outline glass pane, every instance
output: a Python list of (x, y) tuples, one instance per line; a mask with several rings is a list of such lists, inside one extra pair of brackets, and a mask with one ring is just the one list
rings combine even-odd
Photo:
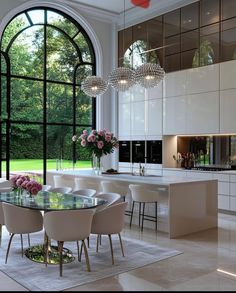
[(43, 78), (43, 59), (42, 61), (44, 43), (43, 40), (44, 39), (43, 26), (39, 26), (31, 27), (23, 31), (16, 39), (13, 43), (9, 53), (11, 61), (11, 66), (12, 74), (39, 78)]
[(171, 12), (165, 14), (164, 17), (164, 33), (165, 37), (171, 36), (172, 35), (179, 34), (180, 32), (180, 9), (178, 9)]
[(147, 49), (147, 44), (145, 41), (141, 40), (136, 40), (132, 45), (125, 53), (124, 58), (124, 63), (125, 67), (136, 68), (144, 63), (148, 61), (148, 56), (150, 55), (146, 53)]
[(181, 36), (181, 51), (184, 51), (192, 49), (197, 49), (199, 45), (199, 30), (193, 30), (195, 31), (186, 32), (188, 33), (183, 33)]
[[(118, 37), (118, 50), (119, 66), (123, 66), (123, 60), (125, 52), (126, 52), (130, 47), (132, 51), (132, 43), (136, 41), (137, 40), (133, 40), (132, 29), (132, 27), (130, 27), (124, 30), (120, 31), (119, 30)], [(124, 43), (123, 41), (124, 38)]]
[(197, 2), (190, 5), (185, 6), (181, 8), (181, 30), (182, 32), (198, 28), (199, 24), (199, 3)]
[(2, 118), (6, 118), (7, 114), (7, 109), (6, 105), (7, 103), (7, 99), (6, 94), (7, 96), (6, 86), (7, 88), (6, 78), (5, 76), (1, 76), (1, 113), (0, 113), (2, 117)]
[(47, 101), (47, 121), (49, 122), (66, 123), (72, 123), (73, 121), (73, 87), (68, 85), (54, 84), (48, 84)]
[(163, 31), (162, 16), (151, 19), (147, 22), (148, 42), (148, 50), (151, 50), (148, 54), (148, 59), (149, 59), (151, 63), (158, 63), (163, 64), (163, 57), (161, 53), (160, 53), (162, 49), (163, 45)]
[[(92, 159), (90, 154), (87, 148), (86, 147), (82, 147), (80, 142), (79, 140), (76, 144), (76, 168), (84, 168), (88, 169), (92, 168)], [(85, 128), (89, 133), (90, 133), (92, 129), (91, 127), (77, 127), (76, 132), (77, 136), (79, 137), (82, 133)]]
[(200, 35), (200, 50), (201, 60), (200, 62), (201, 66), (207, 65), (219, 62), (219, 23), (205, 27), (200, 30), (201, 37)]
[(43, 82), (33, 81), (29, 80), (15, 79), (15, 78), (11, 80), (11, 118), (14, 120), (28, 121), (32, 121), (43, 122)]
[(166, 39), (165, 40), (165, 55), (171, 55), (169, 54), (179, 53), (180, 51), (180, 35), (175, 36), (171, 37), (170, 37)]
[(73, 74), (75, 66), (79, 60), (78, 54), (75, 48), (63, 34), (57, 30), (53, 28), (47, 27), (47, 67), (48, 71), (47, 78), (50, 80), (70, 82), (73, 82)]
[(11, 137), (10, 154), (11, 158), (10, 163), (10, 169), (12, 173), (20, 171), (28, 174), (32, 178), (42, 182), (43, 164), (43, 127), (38, 125), (29, 124), (11, 124)]
[(51, 25), (55, 26), (59, 28), (69, 35), (71, 37), (73, 37), (78, 31), (79, 30), (77, 26), (68, 19), (60, 14), (59, 13), (48, 10), (47, 17), (47, 23)]
[(82, 91), (78, 88), (77, 87), (76, 102), (76, 124), (92, 124), (92, 104), (93, 98), (89, 97)]
[(165, 59), (165, 72), (170, 72), (180, 70), (180, 54), (173, 54), (175, 55), (166, 56)]
[(44, 16), (44, 10), (36, 9), (32, 9), (34, 10), (27, 11), (34, 25), (35, 24), (44, 24), (45, 21)]
[(192, 68), (193, 66), (193, 60), (196, 50), (188, 50), (190, 51), (182, 52), (181, 55), (181, 69), (185, 69)]
[(201, 22), (201, 26), (202, 26), (214, 23), (219, 21), (219, 5), (220, 1), (218, 0), (202, 0), (200, 3), (201, 15), (200, 16)]
[(26, 16), (24, 12), (13, 19), (7, 26), (4, 32), (2, 40), (2, 50), (5, 51), (11, 39), (20, 31), (30, 25)]
[(229, 19), (227, 18), (235, 17), (236, 15), (236, 1), (234, 0), (222, 0), (222, 20)]
[(1, 53), (1, 73), (6, 73), (7, 68), (6, 70), (6, 64), (5, 59)]
[(79, 33), (74, 39), (75, 42), (78, 46), (81, 52), (82, 56), (82, 61), (85, 62), (94, 62), (94, 60), (92, 58), (92, 52), (90, 52), (90, 49), (85, 37), (84, 37), (82, 33)]
[(93, 75), (93, 66), (91, 65), (81, 65), (83, 66), (79, 66), (76, 73), (76, 82), (77, 84), (81, 84), (84, 80), (87, 77)]
[(72, 148), (73, 144), (72, 141), (73, 131), (73, 127), (71, 126), (57, 125), (49, 125), (47, 128), (47, 170), (59, 170), (72, 169), (73, 167), (73, 161)]
[(222, 27), (221, 40), (222, 52), (221, 61), (226, 61), (234, 59), (235, 61), (236, 57), (236, 18), (233, 18), (233, 19), (222, 22)]

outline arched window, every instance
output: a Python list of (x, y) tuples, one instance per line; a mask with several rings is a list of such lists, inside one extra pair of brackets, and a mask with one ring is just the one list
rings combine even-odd
[[(60, 11), (51, 8), (39, 7), (26, 10), (15, 16), (7, 25), (2, 35), (1, 44), (1, 51), (9, 57), (10, 63), (10, 72), (7, 72), (6, 60), (1, 56), (1, 141), (1, 159), (9, 168), (2, 164), (2, 170), (17, 171), (22, 170), (43, 170), (44, 182), (46, 181), (46, 171), (50, 169), (74, 167), (77, 160), (90, 160), (84, 150), (78, 150), (71, 139), (74, 133), (79, 133), (84, 129), (95, 128), (95, 101), (81, 92), (81, 84), (86, 76), (96, 74), (94, 49), (86, 32), (75, 20)], [(7, 100), (7, 76), (10, 80), (10, 94)]]

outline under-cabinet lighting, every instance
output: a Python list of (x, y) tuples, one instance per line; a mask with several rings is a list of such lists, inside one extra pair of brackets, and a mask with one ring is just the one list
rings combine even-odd
[(222, 134), (186, 134), (180, 135), (182, 134), (178, 135), (175, 136), (179, 137), (193, 137), (200, 136), (198, 137), (207, 136), (235, 136), (236, 134), (236, 133), (226, 133)]
[(236, 274), (223, 270), (219, 269), (217, 269), (217, 271), (231, 276), (236, 277)]

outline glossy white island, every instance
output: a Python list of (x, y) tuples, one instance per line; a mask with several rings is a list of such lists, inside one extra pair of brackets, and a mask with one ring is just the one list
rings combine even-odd
[[(73, 188), (74, 188), (74, 178), (77, 177), (89, 179), (90, 181), (99, 182), (102, 180), (111, 180), (127, 189), (127, 194), (126, 199), (131, 206), (131, 199), (128, 186), (132, 183), (142, 184), (153, 190), (158, 190), (160, 193), (160, 204), (158, 208), (158, 230), (168, 233), (170, 238), (174, 238), (199, 231), (217, 227), (218, 210), (217, 187), (217, 180), (207, 180), (197, 179), (166, 176), (134, 176), (126, 174), (108, 175), (94, 175), (92, 171), (48, 171), (47, 176), (48, 180), (47, 184), (51, 184), (53, 187), (53, 175), (63, 175), (64, 184)], [(145, 220), (144, 226), (154, 229), (154, 223)], [(152, 215), (154, 210), (151, 203), (147, 210), (148, 214)], [(137, 224), (137, 212), (133, 222)], [(127, 217), (127, 221), (129, 221), (129, 217)]]

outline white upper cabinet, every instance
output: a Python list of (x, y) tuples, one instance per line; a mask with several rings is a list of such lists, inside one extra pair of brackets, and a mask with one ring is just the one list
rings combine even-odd
[(143, 140), (145, 138), (146, 130), (146, 121), (147, 105), (144, 100), (139, 102), (137, 102), (131, 103), (131, 136), (143, 136)]
[(187, 114), (186, 123), (186, 134), (205, 134), (218, 133), (219, 131), (219, 91), (215, 91), (217, 92), (212, 92), (204, 93), (193, 95), (187, 95), (187, 109), (186, 116)]
[(131, 91), (127, 91), (123, 92), (119, 92), (118, 94), (119, 104), (122, 103), (130, 103), (131, 99)]
[(153, 136), (162, 135), (162, 99), (155, 99), (151, 100), (148, 100), (147, 102), (148, 108), (147, 106), (146, 121), (147, 125), (146, 126), (146, 136)]
[(235, 120), (236, 114), (236, 89), (233, 89), (229, 90), (224, 90), (220, 91), (220, 132), (223, 133), (236, 133), (236, 118)]
[(131, 129), (131, 104), (129, 103), (123, 103), (119, 104), (119, 113), (118, 117), (119, 123), (119, 139), (122, 140), (128, 140), (130, 139)]
[(231, 61), (220, 63), (220, 89), (222, 90), (236, 88), (236, 60), (233, 60)]
[(162, 99), (163, 95), (163, 81), (161, 81), (156, 87), (145, 90), (147, 91), (147, 97), (149, 100), (154, 99)]
[(180, 71), (166, 74), (165, 78), (163, 82), (164, 86), (163, 93), (163, 97), (171, 97), (185, 95), (186, 91), (186, 84), (187, 74), (187, 70), (182, 70), (184, 71)]
[(165, 98), (163, 100), (163, 134), (167, 135), (174, 134), (185, 134), (186, 132), (186, 97), (184, 96), (177, 96), (179, 97)]
[(145, 99), (146, 92), (145, 88), (144, 88), (139, 85), (135, 85), (129, 90), (131, 94), (131, 102), (144, 101)]

